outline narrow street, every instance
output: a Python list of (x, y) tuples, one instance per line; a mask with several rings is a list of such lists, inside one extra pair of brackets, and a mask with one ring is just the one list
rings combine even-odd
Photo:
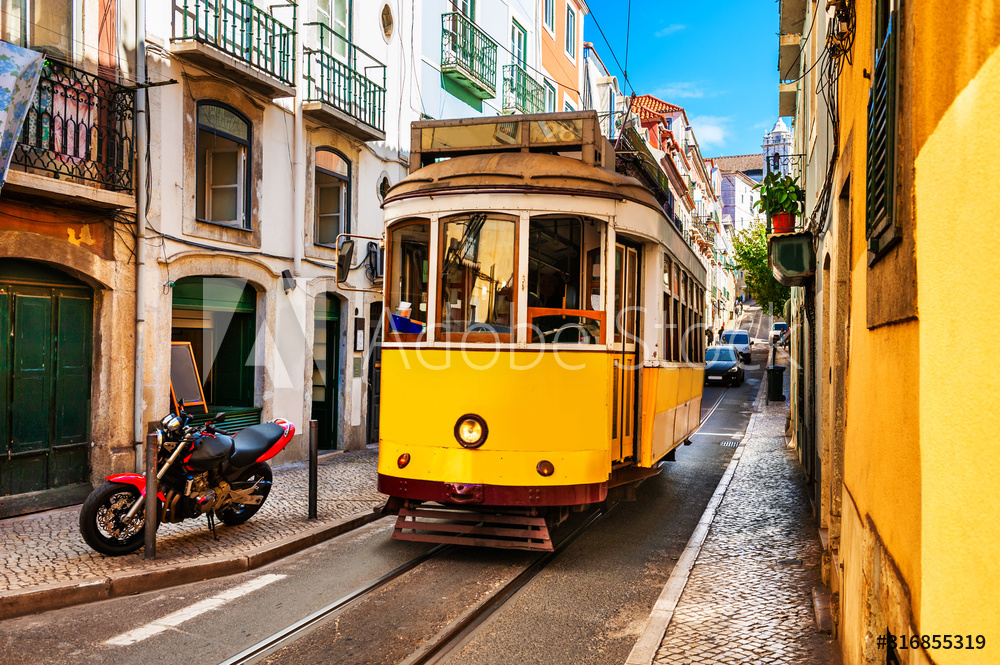
[[(619, 502), (486, 621), (448, 660), (454, 663), (623, 663), (733, 454), (732, 444), (743, 437), (761, 380), (765, 346), (756, 344), (746, 382), (738, 388), (706, 387), (702, 407), (703, 426), (658, 475), (639, 486), (635, 502)], [(222, 662), (432, 549), (432, 545), (390, 541), (392, 519), (383, 519), (254, 572), (5, 621), (0, 639), (0, 663), (33, 664), (41, 652), (49, 663), (102, 662), (184, 664), (194, 662)], [(532, 553), (461, 547), (449, 549), (328, 617), (295, 643), (267, 659), (267, 663), (395, 663), (404, 661), (422, 645), (525, 568), (537, 555)]]

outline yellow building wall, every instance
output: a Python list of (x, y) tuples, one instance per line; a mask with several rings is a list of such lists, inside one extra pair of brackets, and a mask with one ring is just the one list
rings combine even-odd
[(849, 355), (834, 362), (848, 362), (844, 486), (840, 556), (842, 571), (841, 642), (845, 663), (860, 663), (872, 655), (865, 642), (865, 621), (872, 612), (867, 595), (875, 583), (871, 571), (872, 542), (880, 540), (909, 592), (914, 632), (926, 635), (985, 635), (986, 651), (933, 649), (926, 653), (900, 652), (909, 662), (962, 663), (1000, 662), (991, 635), (1000, 635), (1000, 472), (999, 351), (994, 340), (1000, 321), (1000, 184), (990, 172), (1000, 153), (1000, 3), (969, 0), (942, 4), (905, 2), (903, 88), (898, 117), (914, 161), (900, 168), (913, 170), (914, 190), (901, 193), (913, 203), (918, 318), (869, 330), (866, 323), (867, 255), (865, 244), (865, 130), (869, 83), (862, 70), (872, 71), (871, 2), (858, 3), (853, 65), (845, 67), (839, 86), (842, 155), (851, 178), (852, 231), (851, 250), (851, 306)]
[[(866, 152), (867, 103), (870, 82), (863, 74), (873, 70), (871, 2), (858, 3), (853, 65), (846, 65), (839, 81), (839, 106), (841, 121), (841, 155), (849, 155), (851, 179), (851, 242), (837, 243), (842, 251), (851, 251), (851, 308), (848, 357), (836, 361), (849, 363), (846, 380), (846, 412), (844, 454), (844, 486), (857, 510), (853, 525), (863, 530), (869, 516), (908, 585), (916, 612), (921, 591), (921, 473), (919, 439), (919, 336), (921, 324), (914, 320), (867, 329), (867, 300), (868, 256), (865, 242)], [(845, 570), (854, 569), (860, 576), (862, 551), (860, 534), (847, 538), (849, 499), (843, 498), (844, 533), (840, 553)], [(860, 587), (852, 589), (844, 579), (848, 601), (843, 610), (842, 626), (861, 628), (865, 617), (852, 613), (862, 607), (863, 599), (852, 604), (849, 592), (860, 593)]]
[[(923, 579), (919, 630), (926, 634), (986, 635), (987, 651), (932, 651), (936, 664), (1000, 662), (1000, 450), (1000, 349), (995, 342), (1000, 325), (1000, 182), (991, 173), (1000, 158), (1000, 57), (996, 10), (983, 12), (979, 3), (966, 2), (945, 12), (924, 12), (934, 15), (935, 24), (918, 30), (918, 52), (924, 47), (941, 51), (943, 42), (962, 54), (953, 68), (954, 55), (942, 52), (944, 59), (928, 70), (919, 105), (930, 112), (943, 110), (938, 123), (919, 122), (927, 135), (915, 162), (917, 227), (918, 300), (920, 316), (920, 429), (923, 527), (922, 558)], [(937, 98), (941, 90), (953, 90), (957, 95), (946, 108)], [(962, 89), (955, 70), (972, 77)], [(992, 17), (992, 27), (972, 24)], [(941, 21), (950, 21), (949, 30), (942, 36)], [(976, 32), (986, 39), (969, 39)]]

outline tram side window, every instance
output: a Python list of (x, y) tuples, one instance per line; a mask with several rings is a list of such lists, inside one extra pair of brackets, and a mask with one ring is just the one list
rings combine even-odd
[(390, 290), (388, 295), (389, 309), (387, 313), (387, 332), (397, 339), (415, 339), (426, 331), (428, 300), (428, 282), (430, 247), (430, 226), (428, 222), (414, 222), (392, 227), (389, 231), (390, 276), (387, 282)]
[(443, 253), (441, 293), (441, 327), (446, 339), (456, 335), (465, 341), (511, 341), (516, 309), (515, 280), (516, 220), (512, 217), (487, 216), (484, 212), (445, 221), (443, 225)]
[[(601, 341), (601, 310), (600, 273), (601, 269), (600, 232), (596, 225), (587, 225), (579, 218), (536, 217), (530, 220), (528, 246), (528, 314), (532, 343), (597, 343)], [(592, 247), (584, 257), (584, 246)]]

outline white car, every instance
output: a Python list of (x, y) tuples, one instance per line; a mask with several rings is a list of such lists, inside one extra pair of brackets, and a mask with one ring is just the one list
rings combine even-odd
[(744, 362), (749, 362), (752, 346), (752, 342), (748, 332), (741, 330), (724, 330), (718, 343), (722, 345), (733, 345), (742, 358)]

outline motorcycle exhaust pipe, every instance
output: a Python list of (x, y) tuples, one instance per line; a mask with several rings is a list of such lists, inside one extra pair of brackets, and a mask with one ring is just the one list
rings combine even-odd
[[(157, 474), (157, 480), (159, 481), (173, 463), (187, 446), (187, 441), (181, 441), (163, 466)], [(122, 520), (128, 524), (136, 515), (145, 502), (141, 496), (131, 507)], [(163, 439), (163, 435), (162, 431), (157, 431), (157, 447), (158, 451), (162, 447)]]

